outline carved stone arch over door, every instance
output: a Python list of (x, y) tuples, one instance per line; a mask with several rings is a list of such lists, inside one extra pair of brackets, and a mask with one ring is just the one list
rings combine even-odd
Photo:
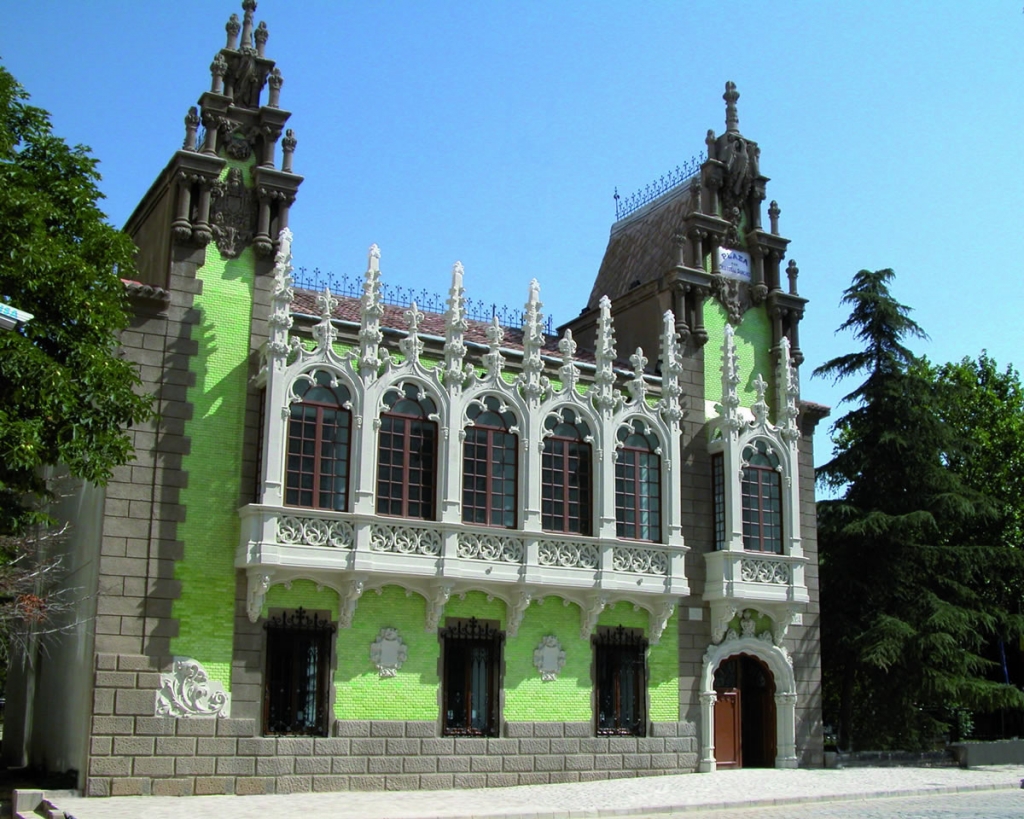
[(701, 724), (701, 756), (699, 768), (702, 772), (715, 771), (718, 767), (715, 744), (715, 706), (718, 696), (715, 686), (715, 673), (725, 661), (738, 655), (746, 655), (760, 661), (772, 675), (774, 687), (776, 753), (774, 763), (775, 768), (797, 768), (795, 740), (795, 708), (797, 699), (795, 677), (790, 656), (784, 649), (760, 637), (750, 636), (730, 639), (709, 647), (705, 654), (700, 680)]

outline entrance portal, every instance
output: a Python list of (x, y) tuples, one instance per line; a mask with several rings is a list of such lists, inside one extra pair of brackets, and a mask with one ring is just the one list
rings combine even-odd
[(776, 730), (775, 687), (772, 673), (763, 662), (745, 653), (724, 659), (714, 673), (714, 688), (716, 695), (714, 710), (714, 743), (717, 768), (758, 767), (774, 767), (776, 752)]

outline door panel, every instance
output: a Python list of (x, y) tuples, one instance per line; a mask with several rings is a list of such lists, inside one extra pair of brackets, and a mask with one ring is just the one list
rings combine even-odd
[(717, 691), (717, 698), (714, 708), (715, 755), (718, 768), (736, 768), (742, 765), (740, 734), (740, 691), (735, 689)]

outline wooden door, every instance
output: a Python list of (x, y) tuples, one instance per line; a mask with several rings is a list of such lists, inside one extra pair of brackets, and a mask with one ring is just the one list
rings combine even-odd
[(714, 728), (715, 756), (718, 768), (738, 768), (742, 766), (742, 759), (740, 735), (740, 691), (736, 689), (716, 691), (717, 697), (714, 709)]

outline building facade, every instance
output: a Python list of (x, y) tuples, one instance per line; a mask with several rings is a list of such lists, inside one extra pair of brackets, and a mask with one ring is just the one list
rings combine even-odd
[(77, 523), (65, 547), (72, 580), (88, 590), (77, 635), (29, 658), (12, 678), (8, 715), (21, 697), (23, 720), (4, 729), (7, 760), (78, 772), (79, 786), (90, 795), (295, 792), (312, 790), (478, 787), (715, 770), (724, 767), (821, 765), (822, 745), (812, 434), (825, 410), (799, 399), (799, 325), (804, 307), (774, 201), (761, 223), (767, 180), (759, 171), (759, 147), (739, 132), (734, 85), (726, 85), (726, 133), (708, 132), (706, 159), (653, 196), (621, 208), (586, 310), (556, 333), (547, 332), (537, 281), (524, 283), (525, 307), (505, 326), (468, 316), (462, 265), (454, 266), (441, 311), (387, 302), (375, 245), (357, 293), (311, 292), (293, 281), (288, 217), (302, 180), (291, 168), (296, 142), (280, 104), (281, 73), (265, 53), (267, 30), (246, 0), (211, 68), (211, 88), (187, 114), (185, 140), (125, 226), (140, 248), (138, 280), (126, 282), (136, 318), (120, 342), (156, 399), (157, 420), (132, 432), (137, 457), (104, 488), (74, 487), (60, 512)]

